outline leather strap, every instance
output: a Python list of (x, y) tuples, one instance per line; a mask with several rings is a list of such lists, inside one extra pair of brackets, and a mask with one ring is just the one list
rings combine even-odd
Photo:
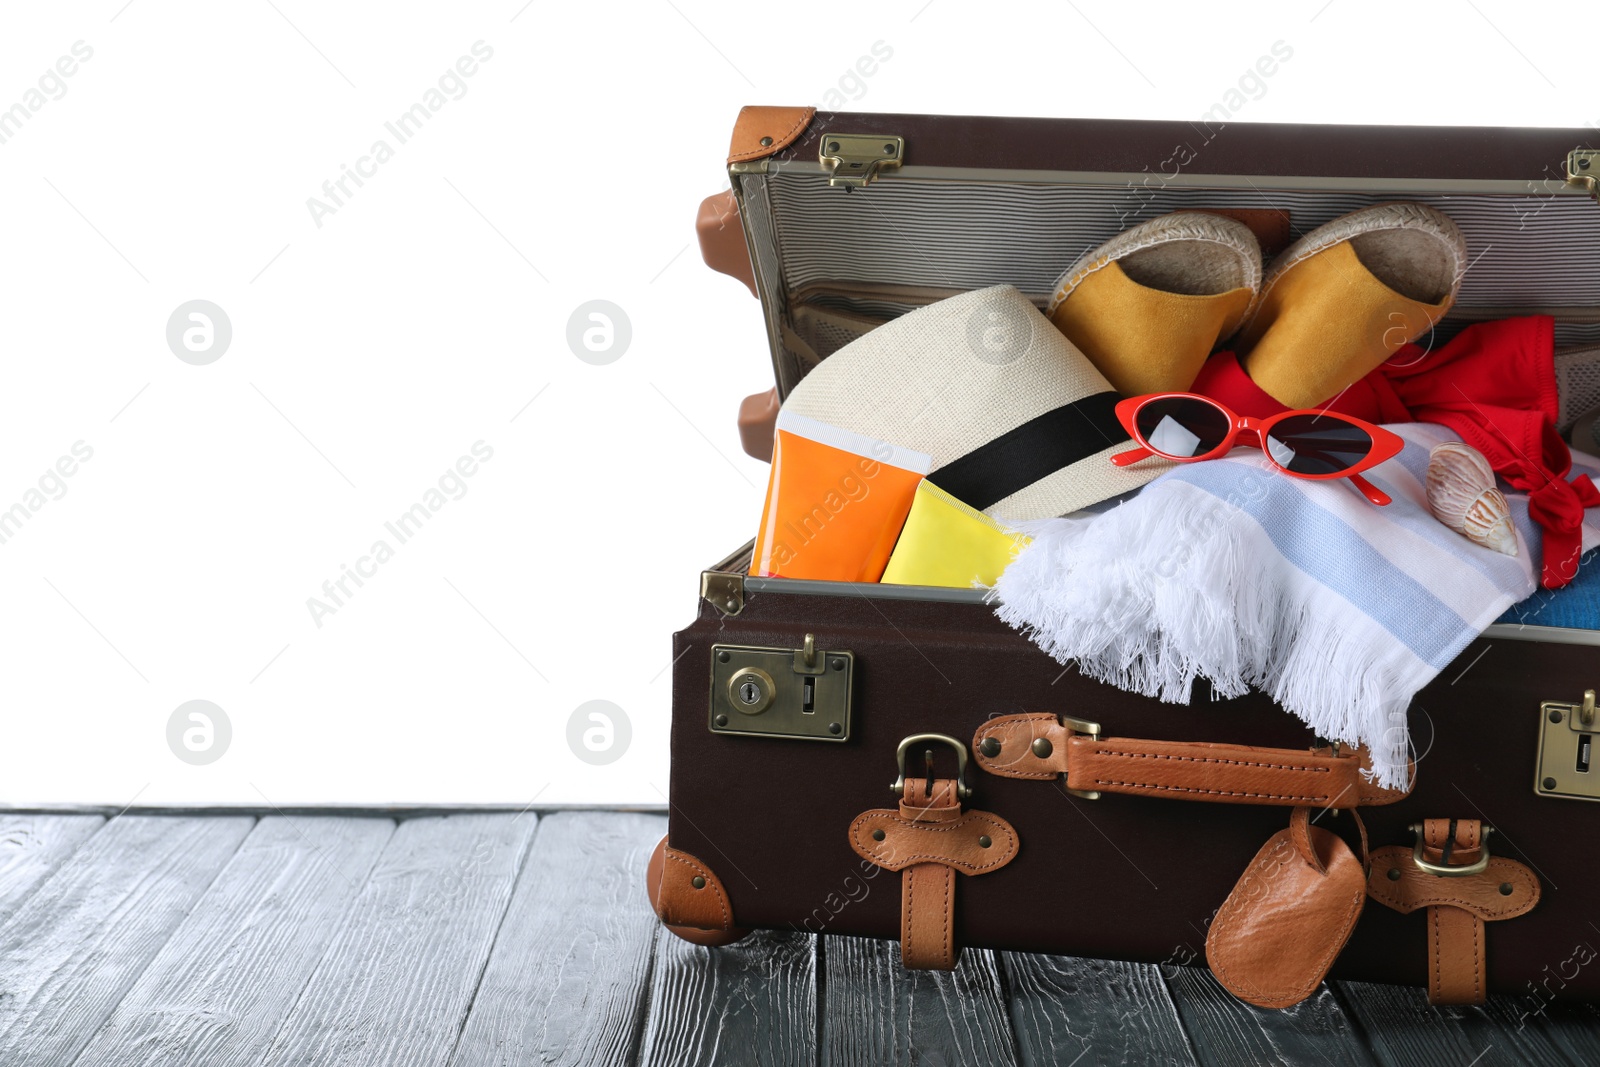
[(984, 771), (1004, 777), (1047, 780), (1064, 775), (1069, 789), (1227, 803), (1348, 809), (1363, 805), (1389, 805), (1410, 792), (1380, 788), (1362, 776), (1371, 767), (1363, 749), (1305, 750), (1259, 748), (1239, 745), (1097, 737), (1076, 732), (1051, 713), (1009, 715), (988, 720), (976, 732), (972, 746)]
[[(1492, 854), (1484, 871), (1469, 875), (1448, 876), (1431, 873), (1416, 865), (1413, 848), (1389, 845), (1374, 851), (1367, 887), (1368, 896), (1403, 914), (1425, 909), (1430, 1001), (1435, 1004), (1481, 1004), (1486, 996), (1486, 922), (1515, 918), (1531, 910), (1540, 900), (1541, 886), (1531, 869), (1519, 862)], [(1482, 858), (1486, 838), (1480, 820), (1428, 819), (1423, 824), (1423, 858), (1434, 865), (1468, 867)]]
[(1486, 965), (1485, 925), (1483, 920), (1468, 912), (1454, 907), (1438, 906), (1427, 908), (1427, 936), (1429, 960), (1429, 1001), (1434, 1004), (1482, 1004), (1486, 999), (1485, 977)]
[(954, 903), (956, 871), (935, 863), (920, 863), (906, 868), (902, 881), (901, 943), (903, 965), (910, 969), (954, 970), (960, 954), (954, 944)]
[(961, 955), (953, 937), (956, 873), (973, 876), (1000, 869), (1016, 856), (1020, 842), (1011, 824), (989, 812), (961, 810), (954, 779), (936, 779), (930, 792), (926, 778), (907, 778), (899, 809), (873, 809), (858, 815), (849, 828), (850, 844), (857, 854), (884, 869), (902, 871), (901, 955), (906, 968), (952, 970)]

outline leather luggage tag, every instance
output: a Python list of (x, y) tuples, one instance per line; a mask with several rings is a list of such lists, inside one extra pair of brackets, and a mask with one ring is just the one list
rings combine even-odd
[(1242, 1001), (1264, 1008), (1286, 1008), (1303, 1000), (1316, 990), (1355, 928), (1365, 898), (1367, 881), (1362, 862), (1337, 834), (1309, 825), (1310, 808), (1294, 808), (1289, 828), (1274, 834), (1256, 855), (1212, 921), (1205, 945), (1210, 968), (1222, 985)]

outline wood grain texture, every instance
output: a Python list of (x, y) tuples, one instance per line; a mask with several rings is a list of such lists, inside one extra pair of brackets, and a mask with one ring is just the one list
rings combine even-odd
[(265, 1058), (261, 1067), (428, 1067), (448, 1063), (503, 917), (536, 824), (534, 815), (487, 814), (406, 820), (395, 831)]
[(1386, 1067), (1423, 1067), (1471, 1064), (1475, 1067), (1507, 1067), (1520, 1064), (1535, 1067), (1576, 1067), (1588, 1061), (1571, 1059), (1543, 1026), (1519, 1026), (1512, 1001), (1496, 997), (1488, 1006), (1431, 1006), (1422, 988), (1341, 981), (1336, 988), (1369, 1038), (1375, 1060)]
[(1285, 1010), (1259, 1009), (1235, 999), (1204, 967), (1172, 966), (1163, 969), (1171, 995), (1199, 1063), (1221, 1067), (1281, 1065), (1367, 1065), (1374, 1061), (1340, 1003), (1326, 984), (1299, 1005)]
[(25, 899), (91, 836), (104, 825), (105, 818), (93, 815), (0, 815), (0, 925), (10, 918)]
[(639, 1063), (644, 1067), (707, 1065), (736, 1065), (740, 1067), (775, 1067), (816, 1064), (818, 1000), (815, 935), (760, 931), (731, 946), (709, 949), (689, 944), (663, 929), (658, 932), (649, 1006)]
[(0, 930), (0, 1063), (46, 1067), (69, 1064), (107, 1017), (243, 841), (256, 821), (252, 818), (123, 817), (111, 821), (85, 843), (32, 894)]
[(895, 942), (828, 936), (823, 947), (825, 963), (824, 1062), (835, 1067), (897, 1063), (930, 1063), (1004, 1065), (1018, 1063), (995, 953), (968, 948), (955, 972), (907, 971), (901, 964), (899, 947)]
[(75, 1062), (73, 1067), (248, 1067), (260, 1061), (293, 1006), (395, 827), (390, 820), (275, 816), (262, 819)]
[(1600, 1064), (1600, 1005), (1571, 1003), (1551, 1004), (1541, 996), (1530, 996), (1526, 998), (1499, 998), (1491, 1000), (1489, 1015), (1497, 1025), (1515, 1029), (1533, 1029), (1547, 1036), (1576, 1064)]
[(1009, 992), (1008, 1005), (1021, 1063), (1026, 1067), (1072, 1063), (1080, 1067), (1192, 1067), (1196, 1060), (1159, 969), (1156, 965), (1001, 952), (999, 956)]
[(660, 926), (646, 896), (644, 874), (651, 850), (666, 832), (666, 819), (655, 815), (585, 812), (556, 814), (542, 819), (452, 1061), (453, 1067), (516, 1067), (520, 1065), (632, 1065), (636, 1059), (649, 984), (651, 958)]

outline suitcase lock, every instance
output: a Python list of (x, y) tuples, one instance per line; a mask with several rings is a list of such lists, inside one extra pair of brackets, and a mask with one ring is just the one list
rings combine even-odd
[(851, 692), (854, 657), (849, 650), (819, 648), (814, 635), (806, 633), (800, 648), (775, 648), (717, 644), (712, 647), (708, 728), (718, 734), (844, 742), (851, 737)]
[(1539, 734), (1534, 790), (1541, 797), (1589, 800), (1600, 800), (1600, 762), (1594, 761), (1596, 740), (1600, 733), (1600, 717), (1596, 713), (1596, 692), (1591, 689), (1585, 692), (1581, 703), (1544, 702), (1540, 705)]

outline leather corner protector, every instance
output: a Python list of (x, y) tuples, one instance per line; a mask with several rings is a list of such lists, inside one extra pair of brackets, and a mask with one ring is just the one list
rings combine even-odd
[[(969, 876), (988, 873), (1006, 866), (1019, 853), (1020, 841), (1015, 829), (1005, 820), (991, 813), (978, 810), (967, 811), (957, 819), (943, 822), (920, 822), (907, 819), (896, 809), (875, 809), (862, 813), (852, 821), (849, 832), (851, 846), (858, 855), (887, 870), (899, 871), (918, 863), (937, 863)], [(884, 834), (881, 840), (874, 838), (877, 832)], [(982, 838), (990, 841), (986, 848), (982, 843)]]
[[(1483, 873), (1463, 877), (1447, 877), (1430, 874), (1415, 865), (1412, 849), (1404, 846), (1385, 846), (1372, 852), (1368, 889), (1370, 898), (1404, 914), (1432, 906), (1447, 906), (1459, 908), (1485, 921), (1495, 921), (1517, 917), (1531, 910), (1539, 901), (1542, 890), (1537, 877), (1523, 863), (1503, 857), (1492, 857)], [(1511, 893), (1500, 892), (1505, 885), (1511, 887)]]
[[(732, 908), (720, 879), (704, 864), (691, 854), (671, 848), (664, 837), (652, 852), (646, 871), (646, 889), (653, 909), (663, 925), (676, 935), (693, 943), (711, 946), (728, 944), (744, 936), (746, 931), (735, 927)], [(698, 887), (694, 884), (697, 878), (702, 882)]]
[[(974, 734), (972, 749), (979, 767), (986, 772), (1002, 777), (1043, 780), (1055, 778), (1065, 771), (1066, 743), (1068, 734), (1055, 715), (1048, 713), (1032, 713), (997, 717), (985, 721)], [(1050, 741), (1050, 757), (1040, 758), (1033, 752), (1032, 744), (1040, 738)], [(993, 756), (985, 755), (984, 741), (997, 742), (1000, 747)]]
[(768, 157), (786, 148), (801, 136), (816, 114), (816, 107), (747, 106), (741, 109), (733, 130), (727, 162), (731, 164)]

